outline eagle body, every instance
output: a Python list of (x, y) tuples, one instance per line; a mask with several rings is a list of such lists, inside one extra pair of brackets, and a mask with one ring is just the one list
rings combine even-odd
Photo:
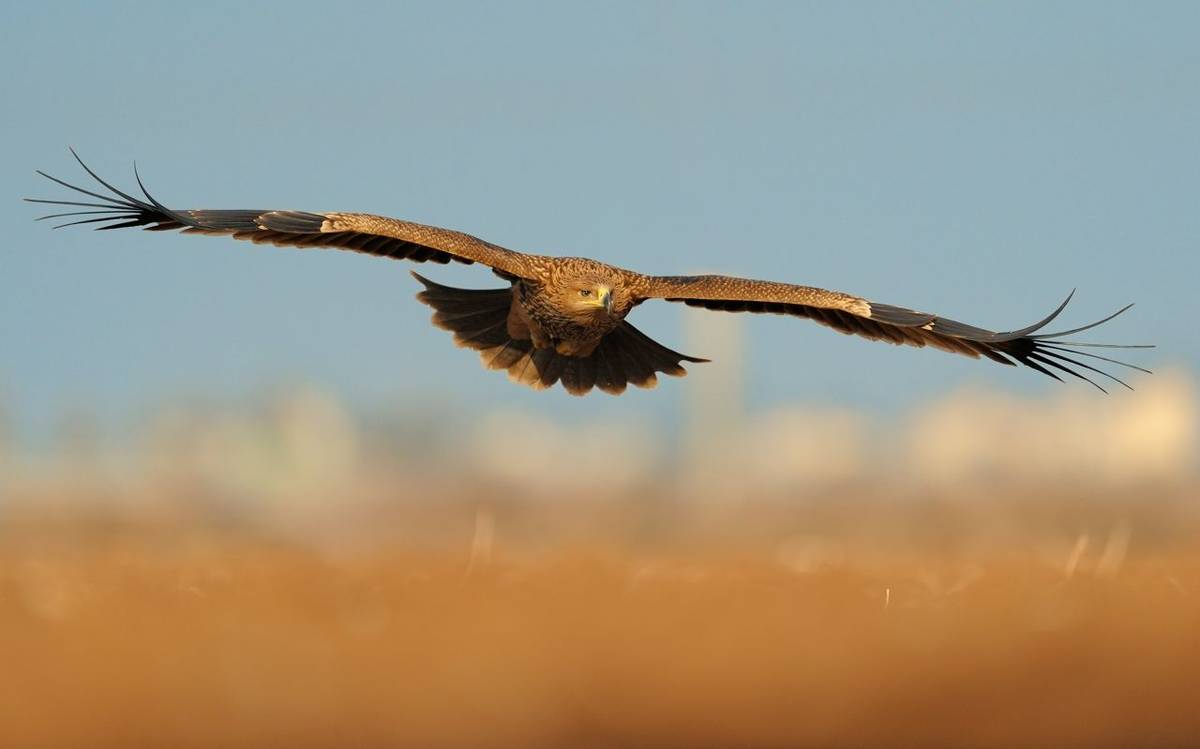
[(513, 306), (508, 329), (513, 333), (527, 332), (536, 348), (553, 348), (562, 355), (586, 357), (591, 354), (602, 339), (616, 328), (633, 308), (638, 274), (586, 258), (570, 257), (554, 262), (533, 265), (535, 278), (518, 279), (513, 283), (514, 295)]
[(452, 332), (457, 345), (478, 351), (485, 368), (506, 370), (513, 381), (541, 390), (559, 383), (571, 394), (582, 395), (596, 388), (617, 395), (629, 384), (653, 388), (659, 374), (685, 376), (684, 362), (708, 361), (674, 352), (637, 330), (625, 319), (638, 304), (654, 299), (729, 312), (773, 313), (808, 319), (846, 334), (903, 345), (929, 347), (1008, 365), (1020, 364), (1059, 380), (1062, 373), (1084, 380), (1103, 390), (1092, 374), (1130, 387), (1100, 366), (1101, 362), (1149, 373), (1143, 368), (1094, 352), (1094, 348), (1151, 348), (1066, 341), (1061, 338), (1099, 325), (1126, 311), (1132, 304), (1094, 323), (1055, 333), (1039, 332), (1062, 312), (1071, 296), (1041, 321), (1018, 330), (995, 332), (930, 313), (874, 302), (855, 295), (808, 286), (719, 275), (689, 276), (649, 276), (583, 257), (558, 257), (517, 252), (457, 231), (366, 213), (236, 209), (169, 209), (149, 194), (134, 170), (144, 199), (123, 192), (99, 177), (75, 155), (77, 161), (108, 193), (87, 190), (41, 172), (42, 176), (88, 199), (56, 200), (26, 198), (31, 202), (68, 206), (71, 210), (40, 217), (89, 216), (60, 226), (95, 223), (102, 230), (137, 227), (152, 231), (174, 230), (298, 248), (334, 248), (416, 262), (484, 264), (509, 283), (508, 287), (482, 290), (449, 288), (413, 273), (424, 287), (417, 298), (434, 309), (433, 324)]

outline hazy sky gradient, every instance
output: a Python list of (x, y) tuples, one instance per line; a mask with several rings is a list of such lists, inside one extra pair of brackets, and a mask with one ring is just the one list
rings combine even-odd
[[(8, 4), (0, 12), (4, 157), (0, 209), (7, 236), (0, 250), (0, 393), (22, 431), (43, 431), (63, 409), (86, 405), (110, 420), (131, 420), (176, 393), (238, 399), (280, 382), (307, 381), (331, 390), (362, 412), (406, 402), (444, 401), (556, 411), (564, 420), (634, 412), (670, 420), (680, 409), (682, 386), (667, 377), (656, 391), (577, 399), (515, 387), (430, 325), (409, 269), (455, 285), (490, 287), (499, 282), (485, 270), (409, 264), (330, 251), (288, 251), (226, 240), (134, 232), (51, 231), (21, 196), (62, 197), (32, 170), (82, 180), (65, 147), (72, 144), (103, 175), (127, 187), (135, 157), (152, 191), (169, 206), (371, 211), (466, 230), (515, 249), (590, 256), (653, 273), (715, 271), (822, 285), (1006, 330), (1032, 322), (1078, 286), (1066, 325), (1090, 321), (1131, 300), (1139, 306), (1096, 334), (1103, 341), (1159, 343), (1140, 363), (1200, 368), (1195, 288), (1200, 272), (1200, 4), (1029, 3), (961, 4), (490, 4), (364, 5), (292, 2), (269, 8), (248, 4)], [(746, 319), (748, 400), (755, 408), (792, 400), (843, 403), (890, 411), (970, 381), (1029, 394), (1060, 385), (1036, 375), (942, 354), (856, 340), (800, 320), (758, 316)], [(662, 304), (641, 307), (632, 322), (669, 347), (684, 349), (684, 318), (718, 314)]]

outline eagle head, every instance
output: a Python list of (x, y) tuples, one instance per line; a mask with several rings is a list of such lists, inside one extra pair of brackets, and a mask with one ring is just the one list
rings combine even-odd
[(618, 321), (627, 314), (631, 306), (631, 297), (624, 288), (621, 277), (610, 268), (599, 263), (581, 258), (569, 258), (563, 263), (562, 272), (551, 278), (550, 291), (560, 312), (585, 327)]
[(574, 312), (587, 316), (600, 316), (609, 317), (613, 316), (616, 299), (614, 285), (608, 282), (594, 279), (582, 279), (576, 282), (569, 284), (566, 290), (566, 301), (569, 308)]

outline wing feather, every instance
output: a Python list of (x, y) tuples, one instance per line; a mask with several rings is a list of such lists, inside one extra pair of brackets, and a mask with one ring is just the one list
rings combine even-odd
[(1150, 371), (1118, 360), (1078, 351), (1077, 347), (1152, 348), (1145, 345), (1100, 344), (1062, 341), (1060, 337), (1091, 329), (1114, 318), (1131, 308), (1131, 304), (1096, 322), (1056, 333), (1038, 333), (1061, 314), (1073, 297), (1074, 291), (1051, 313), (1032, 325), (1005, 332), (996, 332), (929, 313), (872, 301), (840, 292), (776, 282), (710, 275), (696, 276), (647, 277), (641, 299), (657, 298), (715, 310), (769, 312), (807, 318), (843, 333), (917, 347), (927, 346), (974, 358), (983, 357), (1005, 365), (1021, 364), (1058, 380), (1058, 370), (1105, 390), (1085, 373), (1092, 372), (1129, 388), (1127, 383), (1097, 367), (1071, 357), (1081, 355), (1146, 372)]
[[(71, 150), (72, 154), (86, 172), (111, 194), (107, 195), (80, 187), (42, 172), (38, 173), (61, 186), (102, 202), (35, 199), (25, 199), (30, 202), (86, 208), (103, 208), (110, 215), (70, 222), (61, 226), (85, 223), (105, 223), (97, 229), (140, 227), (151, 231), (179, 230), (189, 233), (231, 236), (235, 239), (293, 247), (319, 247), (343, 249), (392, 258), (445, 264), (452, 261), (468, 264), (478, 262), (514, 277), (527, 277), (531, 274), (528, 255), (510, 250), (461, 232), (365, 213), (246, 210), (169, 209), (159, 202), (147, 191), (135, 169), (135, 176), (145, 199), (137, 198), (118, 189), (102, 179)], [(84, 211), (50, 215), (42, 218), (82, 215)]]

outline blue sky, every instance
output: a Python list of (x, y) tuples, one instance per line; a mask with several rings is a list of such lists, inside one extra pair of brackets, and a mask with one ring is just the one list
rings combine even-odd
[[(134, 158), (155, 195), (174, 207), (240, 207), (370, 211), (465, 230), (516, 249), (593, 257), (654, 273), (720, 272), (822, 285), (1003, 330), (1033, 322), (1078, 286), (1066, 323), (1088, 322), (1131, 300), (1139, 306), (1097, 333), (1098, 339), (1160, 344), (1137, 362), (1200, 368), (1194, 288), (1200, 273), (1200, 5), (1192, 3), (456, 4), (289, 4), (7, 4), (0, 12), (4, 243), (0, 247), (0, 394), (17, 428), (36, 435), (68, 409), (86, 406), (108, 421), (130, 421), (177, 394), (236, 399), (282, 382), (310, 381), (363, 411), (429, 401), (541, 410), (569, 419), (633, 413), (669, 421), (683, 405), (678, 381), (618, 398), (529, 392), (486, 370), (429, 323), (407, 264), (337, 252), (287, 251), (225, 240), (135, 232), (52, 231), (20, 197), (59, 195), (32, 170), (80, 178), (65, 148), (71, 144), (103, 175), (128, 186)], [(968, 382), (1033, 394), (1058, 385), (1037, 375), (946, 355), (851, 339), (799, 320), (756, 316), (746, 320), (746, 398), (756, 408), (803, 400), (893, 411)], [(718, 314), (663, 305), (640, 307), (633, 322), (669, 347), (684, 348), (684, 317)], [(483, 269), (423, 267), (435, 280), (480, 288), (498, 283)]]

